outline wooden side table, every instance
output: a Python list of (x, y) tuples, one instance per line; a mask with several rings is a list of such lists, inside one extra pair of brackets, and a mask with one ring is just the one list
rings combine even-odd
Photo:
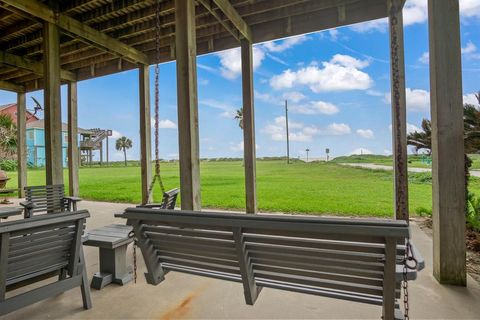
[(126, 258), (126, 254), (128, 245), (133, 242), (133, 238), (129, 238), (129, 234), (132, 230), (131, 226), (116, 224), (112, 224), (96, 229), (88, 231), (83, 244), (89, 246), (98, 247), (99, 251), (100, 271), (94, 274), (91, 283), (92, 288), (100, 290), (105, 286), (113, 282), (118, 284), (123, 285), (133, 280), (133, 274), (132, 267), (127, 265)]

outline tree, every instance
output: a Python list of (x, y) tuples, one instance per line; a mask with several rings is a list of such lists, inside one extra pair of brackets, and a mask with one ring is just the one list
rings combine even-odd
[(17, 143), (17, 132), (16, 127), (10, 115), (0, 114), (0, 158), (14, 158), (16, 153)]
[(241, 108), (237, 110), (236, 109), (236, 114), (234, 118), (234, 119), (238, 121), (239, 128), (240, 127), (243, 131), (243, 107)]
[(124, 136), (122, 136), (122, 137), (116, 140), (116, 146), (115, 146), (117, 151), (123, 151), (124, 155), (125, 166), (127, 166), (127, 159), (126, 150), (132, 148), (132, 141), (128, 138)]
[(421, 126), (423, 131), (417, 132), (417, 131), (410, 133), (407, 137), (407, 141), (408, 145), (412, 145), (416, 151), (423, 150), (427, 151), (428, 155), (431, 155), (431, 124), (430, 120), (424, 119), (423, 118)]

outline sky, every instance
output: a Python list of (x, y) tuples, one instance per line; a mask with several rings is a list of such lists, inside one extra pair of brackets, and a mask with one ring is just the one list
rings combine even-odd
[[(305, 157), (306, 149), (310, 149), (309, 156), (313, 158), (325, 158), (325, 149), (329, 148), (331, 157), (354, 154), (391, 154), (391, 121), (389, 43), (388, 24), (385, 19), (254, 45), (254, 59), (255, 116), (257, 157), (286, 155), (284, 104), (287, 98), (289, 107), (290, 151), (291, 157)], [(201, 158), (243, 157), (242, 132), (234, 118), (235, 112), (242, 105), (240, 49), (235, 49), (197, 57), (200, 145)], [(114, 150), (114, 140), (124, 135), (133, 140), (133, 148), (127, 152), (129, 159), (139, 159), (139, 124), (138, 71), (131, 71), (79, 82), (78, 87), (79, 126), (83, 128), (102, 128), (115, 130), (110, 145), (110, 160), (123, 160), (123, 153)], [(423, 118), (430, 118), (430, 95), (428, 49), (427, 0), (407, 0), (404, 10), (407, 111), (408, 132), (418, 130)], [(474, 93), (480, 91), (480, 0), (460, 0), (462, 60), (464, 102), (476, 103)], [(166, 159), (178, 159), (178, 145), (176, 87), (176, 67), (174, 62), (160, 64), (160, 156)], [(17, 95), (0, 90), (0, 104), (15, 102)], [(32, 96), (43, 102), (42, 91), (27, 94), (27, 108), (33, 108)], [(66, 87), (62, 86), (62, 118), (66, 123)], [(151, 92), (153, 117), (154, 70), (151, 66)]]

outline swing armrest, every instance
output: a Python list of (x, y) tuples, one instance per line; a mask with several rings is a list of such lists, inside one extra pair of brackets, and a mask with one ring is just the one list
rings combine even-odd
[[(413, 257), (417, 260), (417, 264), (415, 269), (407, 269), (407, 281), (414, 280), (418, 279), (417, 278), (417, 273), (425, 268), (425, 261), (423, 257), (416, 246), (411, 242), (410, 241), (411, 247), (411, 253)], [(403, 276), (404, 266), (402, 263), (396, 265), (396, 282), (400, 282), (404, 280)]]
[(158, 209), (164, 209), (165, 205), (164, 203), (150, 203), (148, 204), (142, 205), (138, 205), (137, 208), (141, 208)]

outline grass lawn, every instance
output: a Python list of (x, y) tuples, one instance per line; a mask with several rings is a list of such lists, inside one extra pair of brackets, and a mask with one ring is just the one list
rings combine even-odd
[[(283, 161), (257, 161), (257, 172), (258, 206), (261, 211), (270, 211), (337, 214), (342, 215), (360, 215), (390, 217), (393, 211), (393, 182), (392, 172), (344, 167), (334, 164), (296, 162), (287, 166)], [(80, 168), (80, 190), (82, 198), (94, 200), (117, 202), (140, 203), (140, 167)], [(201, 162), (202, 204), (204, 208), (244, 209), (244, 184), (242, 163), (235, 161), (215, 162)], [(431, 191), (430, 174), (410, 174), (410, 210), (413, 214), (418, 207), (431, 208)], [(163, 163), (162, 168), (162, 176), (167, 189), (179, 186), (178, 163)], [(28, 174), (28, 185), (44, 184), (44, 170), (31, 170)], [(471, 190), (480, 195), (480, 179), (472, 179)], [(16, 173), (8, 172), (11, 179), (8, 187), (14, 187), (16, 180)], [(160, 188), (156, 187), (154, 197), (156, 202), (160, 200)], [(65, 170), (65, 182), (68, 174)]]

